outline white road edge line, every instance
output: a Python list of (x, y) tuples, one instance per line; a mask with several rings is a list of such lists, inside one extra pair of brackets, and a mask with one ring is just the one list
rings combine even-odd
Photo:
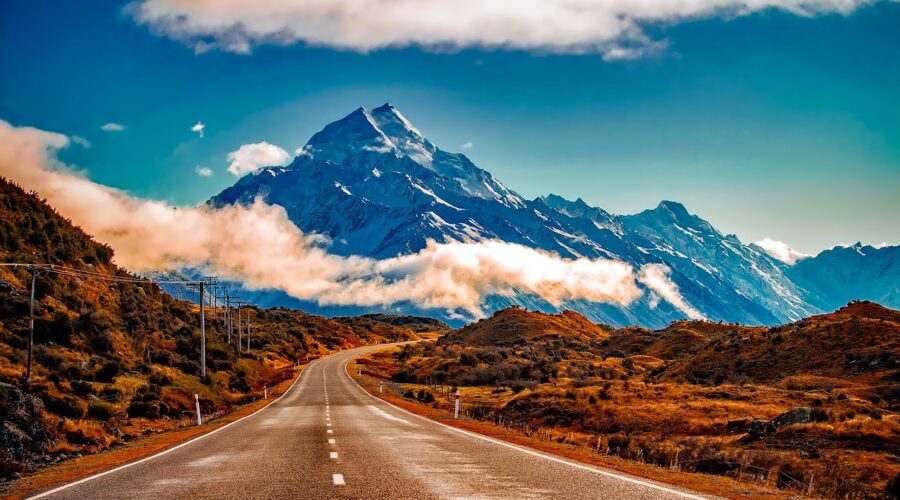
[(288, 394), (301, 379), (308, 369), (313, 364), (319, 363), (319, 359), (308, 365), (304, 369), (287, 390), (280, 396), (264, 407), (248, 415), (187, 441), (157, 453), (133, 462), (128, 463), (109, 470), (92, 475), (81, 479), (38, 494), (27, 498), (28, 500), (42, 498), (54, 494), (72, 487), (115, 472), (149, 461), (167, 454), (217, 433), (244, 420), (258, 415), (284, 397)]
[(341, 474), (333, 474), (333, 484), (336, 486), (341, 486), (345, 485), (345, 481), (343, 475)]
[(439, 425), (453, 431), (515, 450), (537, 457), (583, 470), (644, 486), (683, 497), (699, 500), (704, 500), (708, 497), (694, 495), (646, 481), (575, 462), (570, 461), (522, 447), (493, 438), (464, 430), (418, 415), (381, 399), (371, 394), (356, 382), (349, 372), (349, 364), (358, 357), (376, 348), (360, 353), (348, 360), (344, 367), (345, 374), (356, 387), (368, 396), (384, 405), (431, 423)]

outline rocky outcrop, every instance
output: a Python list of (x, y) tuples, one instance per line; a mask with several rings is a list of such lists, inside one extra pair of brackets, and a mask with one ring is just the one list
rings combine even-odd
[(770, 420), (759, 419), (751, 422), (747, 430), (749, 439), (762, 439), (766, 436), (773, 433), (781, 427), (803, 423), (807, 423), (811, 421), (811, 412), (809, 407), (798, 407), (787, 411)]
[(23, 392), (18, 388), (12, 385), (0, 383), (0, 439), (0, 479), (5, 479), (24, 469), (28, 463), (44, 454), (51, 440), (52, 436), (44, 421), (44, 405), (41, 399)]

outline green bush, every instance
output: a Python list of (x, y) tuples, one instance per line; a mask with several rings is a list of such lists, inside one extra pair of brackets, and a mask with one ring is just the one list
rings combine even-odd
[(88, 404), (88, 415), (93, 418), (103, 421), (107, 421), (113, 417), (115, 413), (115, 409), (112, 405), (99, 401), (94, 401)]

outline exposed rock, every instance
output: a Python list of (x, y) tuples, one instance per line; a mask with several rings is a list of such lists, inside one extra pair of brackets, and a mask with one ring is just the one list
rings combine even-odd
[(52, 437), (43, 420), (44, 406), (40, 398), (25, 393), (16, 387), (9, 384), (0, 383), (0, 419), (2, 423), (0, 427), (0, 449), (5, 451), (0, 461), (4, 462), (0, 472), (4, 479), (24, 468), (26, 464), (35, 458), (43, 455)]
[(781, 427), (811, 422), (811, 413), (809, 407), (798, 407), (787, 411), (770, 420), (758, 419), (751, 422), (747, 429), (748, 438), (756, 440), (761, 439), (774, 432)]

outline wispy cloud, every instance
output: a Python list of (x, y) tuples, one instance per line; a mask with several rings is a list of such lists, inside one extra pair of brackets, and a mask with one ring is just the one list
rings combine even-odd
[[(345, 257), (328, 253), (326, 237), (301, 232), (288, 218), (284, 208), (257, 200), (249, 206), (234, 205), (216, 209), (205, 207), (177, 207), (161, 201), (136, 198), (124, 192), (92, 182), (61, 162), (55, 154), (70, 143), (66, 136), (0, 121), (0, 169), (8, 178), (39, 193), (68, 218), (115, 249), (117, 263), (136, 271), (177, 269), (189, 265), (231, 280), (239, 280), (251, 288), (279, 288), (298, 298), (326, 304), (389, 305), (409, 301), (426, 307), (465, 311), (474, 316), (481, 316), (484, 299), (492, 295), (514, 296), (522, 292), (534, 294), (556, 305), (577, 298), (626, 306), (642, 295), (633, 266), (623, 262), (605, 259), (564, 259), (552, 253), (502, 241), (431, 243), (417, 253), (381, 260), (362, 257)], [(652, 265), (640, 269), (640, 282), (692, 317), (700, 315), (681, 299), (664, 266)]]
[(100, 129), (106, 132), (122, 132), (127, 128), (123, 125), (118, 123), (110, 122), (100, 126)]
[(234, 175), (239, 177), (249, 173), (253, 173), (264, 167), (285, 165), (291, 158), (290, 155), (286, 150), (265, 141), (262, 142), (242, 145), (238, 150), (228, 153), (227, 157), (230, 163), (228, 171)]
[(213, 175), (213, 171), (209, 168), (204, 166), (197, 165), (194, 170), (195, 174), (202, 177), (209, 177)]
[(197, 133), (201, 139), (205, 137), (204, 136), (205, 124), (199, 121), (196, 124), (191, 127), (191, 131)]
[(463, 149), (470, 149), (474, 146), (473, 142), (469, 141), (465, 142), (459, 146)]
[(75, 144), (76, 144), (86, 149), (92, 148), (91, 147), (91, 143), (86, 139), (82, 137), (76, 135), (71, 137), (71, 141)]
[(151, 25), (153, 31), (184, 42), (200, 53), (215, 49), (248, 54), (255, 45), (303, 43), (365, 52), (384, 48), (414, 45), (434, 50), (461, 49), (471, 47), (519, 49), (563, 53), (600, 53), (607, 60), (632, 59), (665, 47), (665, 40), (654, 39), (646, 28), (704, 18), (741, 16), (768, 9), (776, 9), (804, 16), (828, 13), (847, 13), (873, 0), (699, 0), (689, 1), (655, 0), (614, 1), (604, 0), (537, 0), (522, 2), (505, 2), (501, 0), (384, 0), (316, 2), (305, 0), (267, 0), (218, 2), (187, 0), (136, 0), (126, 10), (138, 23)]
[(792, 265), (799, 260), (810, 256), (811, 255), (797, 251), (784, 242), (779, 241), (768, 238), (755, 242), (755, 245), (761, 248), (770, 256), (785, 263)]
[(669, 278), (671, 270), (663, 264), (647, 264), (641, 267), (637, 280), (655, 293), (668, 302), (677, 309), (686, 314), (689, 319), (706, 319), (704, 315), (686, 301), (680, 293), (676, 284)]

